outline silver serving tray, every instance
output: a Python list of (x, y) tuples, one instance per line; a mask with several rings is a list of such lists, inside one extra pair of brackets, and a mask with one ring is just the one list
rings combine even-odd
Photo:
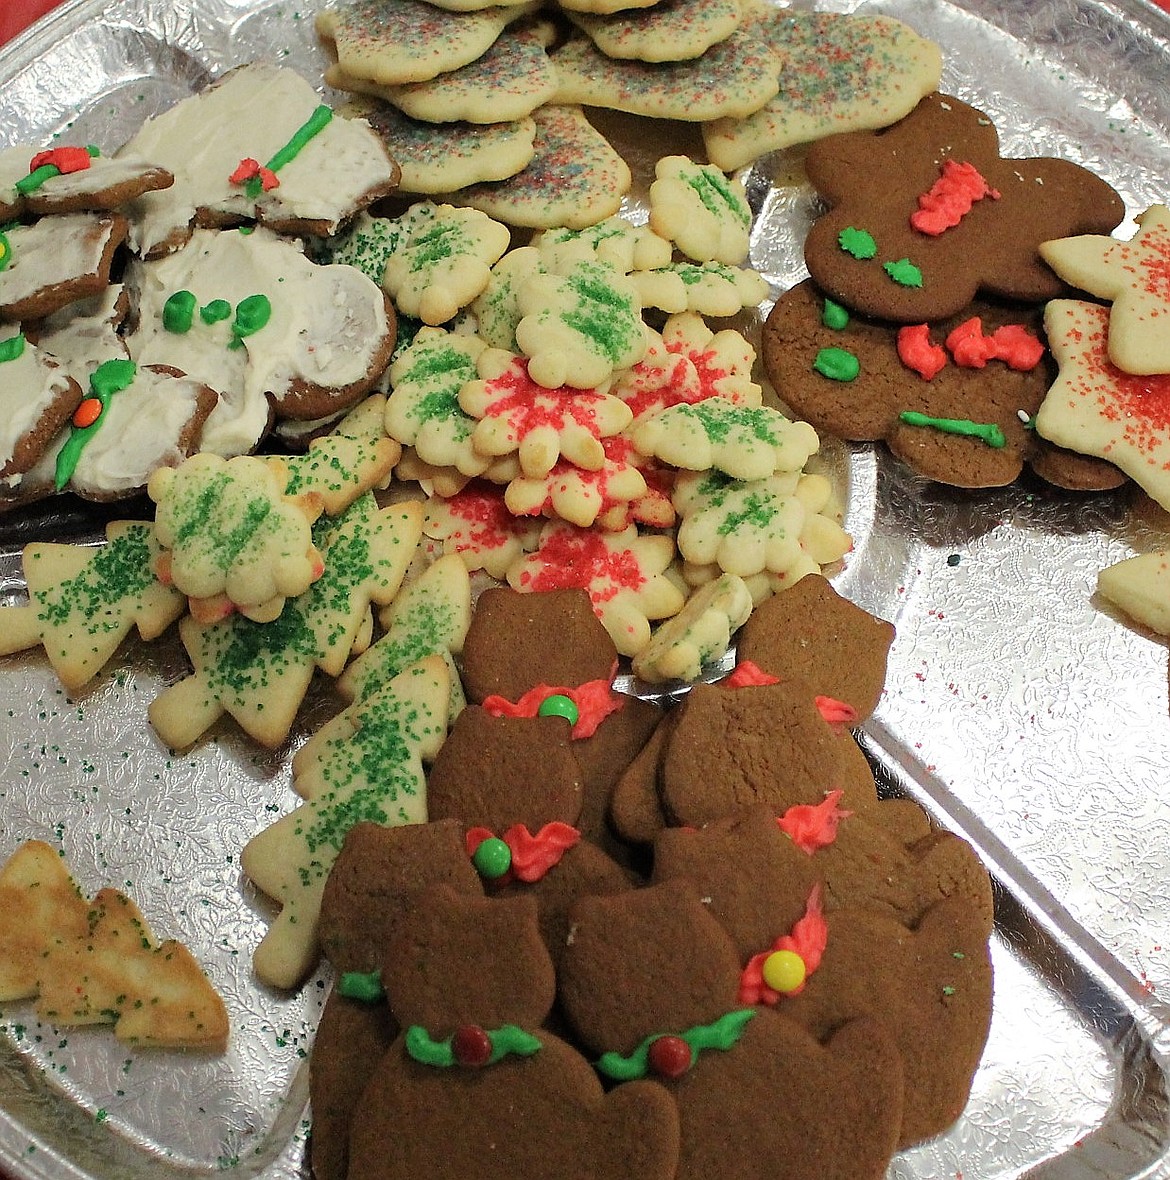
[[(884, 790), (911, 796), (980, 851), (997, 881), (995, 1009), (989, 1043), (965, 1113), (949, 1133), (894, 1159), (891, 1177), (1074, 1180), (1170, 1177), (1170, 734), (1166, 644), (1115, 618), (1092, 595), (1099, 567), (1170, 540), (1170, 518), (1132, 491), (1085, 497), (1060, 494), (1026, 478), (1003, 490), (964, 493), (919, 480), (873, 447), (825, 448), (846, 496), (855, 549), (835, 583), (845, 595), (897, 625), (885, 698), (862, 737)], [(258, 986), (249, 964), (273, 911), (239, 874), (238, 853), (249, 836), (293, 806), (287, 756), (336, 706), (325, 688), (310, 699), (284, 750), (264, 753), (225, 723), (187, 754), (173, 757), (152, 735), (145, 709), (155, 690), (186, 673), (185, 657), (173, 637), (148, 646), (131, 640), (113, 666), (76, 699), (67, 697), (39, 655), (0, 661), (0, 858), (33, 836), (57, 845), (87, 892), (109, 883), (133, 895), (155, 932), (187, 942), (227, 1000), (232, 1042), (224, 1057), (125, 1050), (106, 1029), (62, 1030), (36, 1022), (29, 1004), (0, 1011), (0, 1169), (21, 1178), (305, 1177), (307, 1059), (328, 980), (320, 973), (294, 996)], [(1057, 154), (1089, 166), (1119, 188), (1132, 215), (1170, 194), (1170, 18), (1142, 0), (901, 1), (821, 4), (835, 10), (881, 9), (945, 47), (944, 87), (995, 117), (1007, 155)], [(235, 64), (259, 57), (281, 60), (317, 82), (325, 61), (312, 33), (312, 5), (256, 0), (71, 0), (0, 52), (0, 147), (61, 135), (114, 150), (142, 121)], [(800, 244), (816, 206), (793, 153), (764, 160), (747, 178), (759, 215), (752, 259), (779, 291), (805, 277)], [(19, 547), (34, 537), (92, 540), (102, 519), (143, 512), (141, 503), (84, 514), (52, 502), (0, 520), (0, 601), (23, 602)], [(661, 153), (649, 142), (634, 170)]]

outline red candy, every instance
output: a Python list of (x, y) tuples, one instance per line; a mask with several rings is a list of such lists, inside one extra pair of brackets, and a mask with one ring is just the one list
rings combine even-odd
[(466, 1025), (458, 1028), (452, 1036), (451, 1048), (457, 1063), (466, 1066), (479, 1067), (487, 1064), (492, 1056), (493, 1049), (490, 1037), (482, 1027), (475, 1025)]
[(680, 1036), (667, 1034), (656, 1038), (648, 1048), (648, 1063), (653, 1072), (664, 1078), (675, 1079), (681, 1076), (689, 1069), (692, 1062), (692, 1051), (690, 1045)]

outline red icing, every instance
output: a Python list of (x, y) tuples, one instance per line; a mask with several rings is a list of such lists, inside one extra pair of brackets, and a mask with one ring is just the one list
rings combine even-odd
[(946, 344), (957, 364), (964, 367), (983, 368), (989, 360), (996, 359), (1006, 362), (1013, 370), (1024, 371), (1032, 369), (1043, 358), (1044, 346), (1040, 340), (1023, 326), (1018, 324), (1003, 325), (990, 335), (984, 335), (980, 317), (973, 317), (954, 329), (947, 337)]
[(268, 191), (279, 186), (280, 182), (275, 173), (269, 168), (260, 164), (257, 160), (249, 157), (242, 159), (236, 169), (229, 177), (229, 183), (241, 185), (254, 178), (259, 177), (263, 191)]
[(925, 323), (917, 325), (907, 325), (899, 329), (897, 336), (897, 350), (899, 358), (906, 367), (917, 373), (925, 380), (931, 380), (947, 363), (946, 352), (942, 347), (931, 342), (929, 338), (929, 326)]
[(840, 724), (851, 725), (859, 719), (856, 709), (847, 703), (832, 697), (817, 694), (815, 698), (815, 703), (824, 720), (831, 724)]
[(839, 822), (853, 814), (836, 806), (844, 793), (840, 789), (829, 792), (819, 805), (801, 804), (792, 806), (776, 820), (778, 827), (789, 836), (800, 849), (809, 855), (821, 848), (831, 845), (836, 839)]
[(611, 688), (611, 678), (590, 681), (574, 688), (538, 685), (527, 691), (515, 704), (497, 694), (488, 695), (482, 703), (484, 709), (496, 716), (534, 717), (545, 699), (555, 694), (569, 697), (578, 708), (578, 719), (572, 729), (572, 738), (576, 740), (592, 736), (605, 717), (623, 707), (625, 698)]
[[(541, 827), (534, 835), (522, 824), (516, 824), (506, 830), (500, 838), (507, 844), (511, 854), (511, 865), (507, 872), (492, 883), (498, 887), (517, 879), (529, 885), (541, 879), (560, 862), (565, 853), (580, 841), (581, 835), (577, 829), (563, 822), (553, 821)], [(487, 827), (473, 827), (465, 833), (465, 847), (469, 857), (473, 857), (480, 844), (494, 835)]]
[(59, 173), (65, 174), (88, 170), (91, 166), (91, 157), (86, 148), (78, 146), (62, 146), (39, 152), (33, 156), (30, 165), (30, 174), (43, 166), (50, 165), (56, 167)]
[(916, 230), (936, 237), (959, 223), (976, 202), (984, 198), (999, 199), (1000, 193), (990, 187), (985, 179), (972, 164), (948, 159), (942, 165), (941, 175), (928, 192), (918, 195), (918, 209), (910, 216), (910, 224)]
[[(821, 888), (819, 884), (812, 887), (804, 914), (794, 925), (790, 933), (779, 937), (767, 951), (752, 956), (740, 975), (739, 1002), (745, 1005), (760, 1003), (775, 1005), (783, 995), (770, 987), (763, 981), (763, 964), (770, 954), (783, 949), (797, 953), (805, 963), (806, 980), (818, 969), (827, 942), (828, 930), (823, 917), (821, 902)], [(805, 989), (803, 983), (787, 995), (796, 995)]]
[(721, 686), (732, 688), (769, 685), (779, 683), (779, 678), (763, 671), (753, 662), (748, 660), (738, 661), (734, 670), (720, 682)]

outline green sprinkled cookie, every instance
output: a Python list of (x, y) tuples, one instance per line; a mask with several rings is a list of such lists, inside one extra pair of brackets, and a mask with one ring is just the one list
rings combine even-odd
[(700, 264), (677, 262), (661, 268), (634, 272), (629, 276), (640, 296), (644, 306), (657, 308), (668, 313), (694, 312), (710, 317), (727, 317), (758, 304), (767, 297), (769, 292), (766, 280), (754, 270), (711, 262)]
[(728, 177), (713, 165), (696, 163), (684, 156), (670, 156), (659, 159), (655, 171), (656, 178), (649, 189), (650, 225), (655, 233), (672, 242), (690, 259), (698, 263), (715, 262), (736, 266), (747, 261), (752, 215), (742, 182)]
[(647, 225), (635, 225), (624, 216), (615, 215), (593, 225), (575, 229), (560, 227), (548, 229), (534, 235), (531, 245), (538, 248), (543, 269), (564, 274), (575, 262), (595, 259), (613, 266), (624, 273), (668, 265), (672, 256), (672, 244)]

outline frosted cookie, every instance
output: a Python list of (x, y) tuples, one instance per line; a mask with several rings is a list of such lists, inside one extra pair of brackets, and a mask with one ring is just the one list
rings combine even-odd
[(102, 502), (142, 493), (155, 471), (179, 466), (198, 450), (204, 424), (217, 403), (218, 395), (206, 385), (166, 366), (137, 366), (129, 360), (115, 359), (101, 363), (91, 374), (87, 394), (74, 412), (69, 427), (55, 446), (54, 483), (56, 490), (69, 490), (86, 499)]
[(182, 245), (194, 224), (227, 224), (254, 219), (280, 231), (329, 235), (346, 219), (394, 189), (399, 173), (377, 134), (360, 120), (336, 118), (311, 85), (294, 71), (270, 63), (256, 62), (231, 70), (206, 89), (147, 120), (117, 155), (150, 159), (174, 173), (174, 184), (162, 193), (144, 195), (131, 204), (131, 248), (140, 256), (154, 256)]
[(0, 230), (0, 320), (35, 319), (48, 316), (72, 302), (101, 293), (109, 283), (116, 250), (125, 240), (129, 229), (126, 219), (118, 213), (90, 213), (82, 212), (41, 219), (30, 225), (14, 225)]
[(0, 151), (0, 224), (27, 214), (36, 216), (98, 210), (113, 210), (146, 192), (169, 187), (174, 179), (167, 170), (140, 159), (115, 159), (101, 155), (96, 147), (60, 145), (43, 150), (19, 145)]
[(190, 598), (193, 612), (214, 618), (215, 610), (195, 610), (203, 602), (221, 601), (225, 612), (235, 609), (261, 623), (278, 617), (286, 599), (303, 593), (323, 571), (322, 557), (313, 542), (312, 525), (323, 507), (316, 497), (285, 495), (289, 472), (279, 460), (242, 456), (226, 461), (213, 454), (199, 454), (175, 468), (160, 468), (151, 478), (146, 490), (156, 505), (155, 534), (165, 554), (157, 564), (160, 576)]
[(41, 840), (29, 840), (13, 851), (0, 872), (0, 1002), (35, 998), (38, 1018), (59, 1026), (111, 1024), (117, 1040), (138, 1046), (224, 1051), (230, 1029), (224, 1002), (186, 947), (175, 940), (158, 941), (135, 902), (115, 888), (102, 888), (91, 900), (81, 891), (58, 851)]
[(349, 702), (366, 698), (408, 666), (429, 655), (439, 655), (446, 661), (451, 678), (450, 712), (452, 721), (465, 702), (454, 659), (462, 650), (472, 611), (470, 576), (467, 567), (456, 553), (439, 558), (412, 581), (407, 582), (379, 615), (383, 633), (375, 643), (349, 663), (337, 683), (338, 692)]
[(1098, 571), (1096, 585), (1097, 593), (1105, 600), (1122, 611), (1139, 624), (1160, 635), (1170, 635), (1170, 555), (1163, 549), (1133, 556)]
[(497, 457), (517, 453), (522, 472), (532, 479), (547, 475), (561, 456), (585, 470), (600, 470), (605, 458), (601, 439), (616, 434), (630, 423), (630, 413), (624, 403), (598, 389), (544, 386), (531, 378), (532, 363), (504, 350), (486, 349), (477, 360), (478, 378), (464, 385), (459, 395), (459, 405), (477, 421), (472, 438), (474, 447), (483, 454)]
[(644, 648), (650, 638), (650, 622), (676, 614), (683, 606), (684, 595), (666, 574), (675, 550), (671, 538), (660, 535), (639, 535), (632, 525), (621, 533), (603, 534), (554, 521), (545, 526), (537, 550), (517, 560), (507, 571), (507, 581), (512, 588), (526, 593), (555, 589), (583, 588), (588, 592), (595, 611), (620, 654), (632, 656)]
[(569, 19), (589, 36), (601, 52), (610, 58), (655, 62), (685, 60), (697, 57), (714, 45), (726, 39), (741, 25), (741, 9), (736, 0), (658, 0), (650, 6), (623, 7), (620, 11), (604, 12), (596, 8), (581, 12), (569, 5), (562, 5)]
[(1067, 282), (1088, 293), (1111, 301), (1108, 342), (1109, 360), (1124, 372), (1136, 374), (1164, 374), (1170, 372), (1170, 290), (1166, 287), (1170, 255), (1170, 208), (1163, 204), (1153, 205), (1137, 217), (1139, 231), (1126, 243), (1103, 235), (1085, 235), (1040, 243), (1040, 256)]
[(776, 95), (779, 88), (779, 63), (770, 47), (738, 30), (691, 61), (668, 63), (633, 62), (607, 58), (588, 37), (573, 37), (551, 55), (561, 83), (556, 101), (602, 107), (650, 117), (700, 122), (723, 117), (743, 117), (755, 111)]
[(456, 70), (484, 55), (507, 25), (537, 10), (537, 0), (506, 6), (494, 6), (467, 12), (448, 12), (420, 0), (350, 0), (338, 8), (321, 10), (316, 19), (316, 30), (333, 48), (337, 57), (336, 70), (349, 79), (365, 79), (386, 86), (426, 80)]
[(630, 279), (605, 263), (580, 261), (563, 274), (535, 274), (517, 290), (517, 309), (521, 317), (515, 329), (519, 349), (529, 358), (528, 374), (534, 381), (551, 389), (567, 386), (585, 390), (603, 385), (616, 372), (638, 362), (645, 353), (647, 342), (646, 329), (641, 317), (642, 303)]
[(338, 109), (340, 114), (367, 119), (401, 169), (398, 191), (409, 194), (446, 194), (478, 183), (503, 180), (520, 172), (533, 159), (536, 123), (529, 117), (513, 121), (484, 124), (458, 123), (426, 123), (412, 119), (395, 107), (375, 99), (358, 97)]
[(447, 733), (449, 677), (443, 658), (435, 655), (409, 667), (374, 694), (339, 715), (299, 749), (293, 763), (294, 784), (306, 802), (250, 839), (239, 857), (242, 870), (254, 884), (282, 907), (255, 951), (253, 961), (258, 978), (274, 987), (294, 987), (311, 969), (319, 951), (317, 924), (325, 882), (350, 828), (360, 820), (391, 826), (427, 821), (425, 762), (436, 756)]
[(547, 104), (532, 112), (536, 127), (533, 156), (525, 168), (507, 180), (461, 188), (447, 199), (476, 208), (512, 226), (541, 229), (556, 227), (583, 228), (616, 214), (632, 182), (629, 167), (607, 140), (591, 125), (579, 106), (559, 100), (555, 106)]
[(702, 263), (677, 262), (654, 270), (633, 271), (629, 277), (645, 306), (675, 314), (689, 311), (710, 317), (727, 317), (758, 304), (769, 295), (767, 281), (757, 272), (747, 268), (729, 266), (716, 262)]
[(668, 265), (672, 257), (672, 244), (646, 225), (635, 225), (624, 216), (616, 215), (592, 225), (574, 229), (562, 227), (551, 228), (533, 235), (530, 245), (538, 250), (542, 269), (564, 274), (578, 261), (598, 260), (612, 266), (624, 273)]
[(703, 125), (703, 138), (710, 162), (730, 173), (765, 154), (841, 132), (886, 127), (910, 112), (918, 101), (938, 87), (942, 67), (940, 48), (897, 20), (883, 15), (798, 12), (760, 4), (745, 17), (743, 29), (769, 44), (777, 57), (782, 91), (758, 111), (741, 119), (721, 118)]
[(1170, 395), (1170, 374), (1140, 376), (1122, 372), (1108, 357), (1110, 308), (1073, 300), (1052, 300), (1045, 308), (1045, 330), (1059, 373), (1036, 413), (1035, 428), (1040, 437), (1079, 453), (1102, 458), (1117, 466), (1163, 507), (1170, 508), (1170, 434), (1159, 408), (1163, 398)]
[(462, 121), (473, 124), (491, 124), (515, 121), (530, 116), (535, 109), (554, 97), (558, 85), (545, 48), (553, 41), (553, 26), (545, 20), (503, 33), (481, 57), (456, 70), (443, 73), (429, 80), (396, 85), (383, 85), (347, 77), (339, 71), (330, 76), (330, 85), (380, 98), (413, 119), (438, 124)]
[(743, 264), (748, 256), (752, 216), (742, 181), (727, 178), (718, 168), (708, 164), (698, 164), (683, 155), (660, 158), (655, 169), (655, 178), (649, 189), (649, 224), (655, 233), (675, 244), (682, 253), (695, 262), (717, 262), (732, 266)]
[(58, 311), (27, 327), (38, 347), (48, 354), (84, 389), (88, 386), (91, 374), (105, 361), (127, 358), (128, 352), (120, 333), (129, 311), (129, 298), (122, 283), (111, 283), (100, 292), (85, 299), (73, 301)]
[(36, 542), (24, 547), (22, 563), (30, 604), (0, 608), (0, 654), (10, 654), (40, 644), (64, 687), (71, 692), (81, 688), (100, 671), (135, 625), (144, 640), (156, 638), (185, 611), (184, 595), (157, 580), (152, 566), (162, 550), (149, 523), (116, 520), (106, 526), (106, 544), (97, 547)]
[(474, 480), (450, 496), (433, 495), (427, 502), (424, 523), (424, 535), (440, 543), (445, 554), (457, 554), (470, 571), (482, 570), (490, 577), (502, 581), (508, 568), (525, 553), (536, 549), (544, 522), (516, 517), (505, 504), (503, 488), (479, 480)]
[(70, 419), (83, 397), (82, 389), (56, 361), (31, 344), (23, 333), (0, 327), (0, 482), (0, 491), (10, 494), (17, 491), (24, 477), (49, 446), (57, 433)]
[(817, 433), (808, 423), (791, 421), (780, 411), (768, 406), (751, 407), (737, 406), (722, 398), (709, 398), (694, 404), (682, 404), (666, 409), (639, 425), (631, 436), (637, 450), (676, 467), (698, 472), (714, 468), (740, 480), (766, 479), (777, 472), (798, 472), (819, 448)]
[(149, 707), (150, 721), (162, 740), (173, 749), (189, 747), (226, 712), (250, 736), (266, 747), (276, 748), (287, 738), (316, 667), (338, 674), (351, 653), (372, 602), (388, 603), (401, 584), (421, 534), (422, 505), (412, 502), (378, 511), (371, 495), (357, 499), (341, 518), (323, 518), (315, 532), (324, 556), (324, 572), (305, 594), (286, 603), (277, 621), (259, 624), (237, 612), (220, 621), (204, 624), (187, 615), (180, 627), (181, 640), (193, 666), (192, 674), (165, 689)]
[(678, 614), (667, 620), (655, 631), (648, 644), (632, 661), (632, 670), (638, 678), (649, 683), (659, 683), (676, 679), (694, 680), (699, 677), (705, 664), (723, 655), (734, 633), (749, 617), (753, 608), (752, 596), (746, 584), (735, 575), (723, 574), (692, 594)]
[(509, 246), (509, 228), (480, 211), (427, 201), (412, 205), (394, 224), (398, 236), (388, 257), (382, 281), (400, 311), (432, 326), (447, 323), (482, 292), (488, 281), (490, 269)]
[(383, 371), (395, 344), (395, 317), (384, 291), (357, 268), (342, 264), (316, 265), (305, 256), (299, 244), (259, 227), (251, 232), (196, 230), (185, 248), (153, 261), (137, 262), (128, 268), (126, 284), (137, 307), (136, 321), (126, 337), (131, 356), (140, 364), (169, 364), (216, 390), (221, 398), (204, 427), (202, 449), (227, 457), (251, 452), (268, 430), (271, 415), (309, 420), (352, 407), (371, 390)]
[(284, 462), (289, 474), (285, 494), (298, 495), (306, 493), (319, 497), (326, 515), (337, 516), (362, 493), (384, 484), (401, 455), (401, 446), (384, 428), (386, 397), (379, 393), (366, 398), (350, 411), (326, 434), (313, 439), (303, 454), (286, 456)]

